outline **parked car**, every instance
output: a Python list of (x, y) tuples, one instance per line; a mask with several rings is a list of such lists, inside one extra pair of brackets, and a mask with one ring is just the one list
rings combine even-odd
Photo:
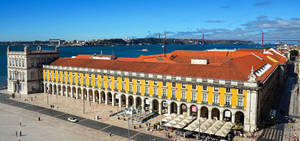
[(78, 119), (74, 117), (68, 117), (67, 120), (71, 122), (75, 122), (73, 123), (78, 122)]

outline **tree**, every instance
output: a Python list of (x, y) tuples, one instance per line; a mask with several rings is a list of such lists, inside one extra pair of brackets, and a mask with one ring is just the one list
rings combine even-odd
[(297, 57), (298, 55), (298, 50), (291, 50), (290, 53), (291, 56)]

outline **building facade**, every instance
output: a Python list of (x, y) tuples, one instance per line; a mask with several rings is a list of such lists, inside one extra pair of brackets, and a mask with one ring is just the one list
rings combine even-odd
[(9, 46), (8, 48), (7, 46), (7, 65), (8, 81), (7, 79), (8, 85), (8, 92), (13, 93), (27, 94), (32, 93), (41, 92), (43, 91), (42, 74), (42, 65), (47, 64), (49, 64), (58, 58), (58, 50), (54, 51), (47, 51), (41, 50), (41, 47), (37, 47), (37, 50), (30, 50), (29, 47), (24, 47), (24, 51), (11, 51)]
[(281, 75), (285, 75), (285, 66), (286, 58), (276, 51), (272, 49), (267, 51), (261, 50), (250, 50), (224, 51), (177, 51), (164, 55), (160, 55), (144, 56), (136, 58), (119, 58), (113, 57), (109, 60), (105, 59), (98, 59), (104, 57), (99, 55), (80, 55), (75, 58), (60, 58), (49, 65), (43, 65), (44, 92), (49, 94), (58, 95), (100, 103), (109, 104), (113, 106), (138, 108), (145, 111), (156, 112), (160, 114), (168, 113), (185, 114), (191, 116), (215, 119), (244, 124), (244, 131), (252, 131), (256, 129), (264, 113), (271, 109), (265, 105), (264, 101), (271, 102), (276, 94), (276, 89), (282, 84)]

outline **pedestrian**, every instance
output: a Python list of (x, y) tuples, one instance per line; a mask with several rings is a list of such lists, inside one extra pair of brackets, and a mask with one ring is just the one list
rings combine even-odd
[(21, 122), (19, 122), (20, 127), (21, 126)]
[(38, 121), (40, 121), (40, 117), (38, 117)]
[(19, 135), (22, 136), (22, 131), (20, 131)]
[(16, 130), (16, 138), (18, 136), (18, 132)]

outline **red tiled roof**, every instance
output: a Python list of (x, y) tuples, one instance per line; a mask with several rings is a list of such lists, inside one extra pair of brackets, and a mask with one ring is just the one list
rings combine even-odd
[[(74, 58), (59, 58), (50, 65), (63, 66), (103, 69), (136, 72), (151, 73), (156, 74), (173, 75), (189, 77), (208, 78), (215, 79), (232, 80), (247, 81), (253, 65), (254, 70), (257, 70), (267, 64), (269, 64), (273, 66), (261, 76), (257, 76), (256, 80), (260, 80), (263, 82), (268, 76), (279, 64), (283, 64), (286, 62), (286, 58), (276, 53), (272, 50), (267, 50), (270, 52), (266, 55), (263, 50), (243, 49), (242, 51), (238, 50), (239, 51), (175, 51), (166, 55), (166, 57), (163, 56), (163, 54), (155, 55), (143, 56), (136, 58), (119, 58), (115, 60), (88, 59), (91, 57), (82, 56)], [(191, 64), (191, 59), (209, 59), (209, 64), (205, 65), (195, 64)]]

